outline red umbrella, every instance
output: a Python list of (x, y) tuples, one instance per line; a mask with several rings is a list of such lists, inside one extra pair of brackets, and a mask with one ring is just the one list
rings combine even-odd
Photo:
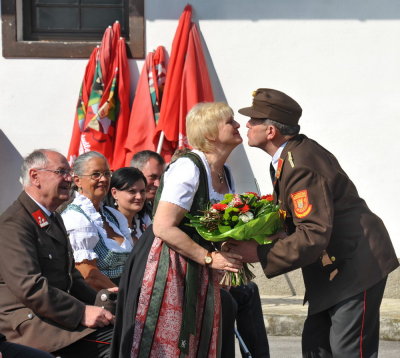
[[(188, 146), (186, 140), (186, 131), (185, 120), (187, 113), (195, 103), (206, 101), (213, 101), (213, 96), (212, 89), (208, 74), (206, 63), (196, 25), (192, 24), (191, 20), (192, 8), (188, 4), (181, 15), (176, 33), (173, 42), (170, 62), (169, 62), (165, 88), (161, 107), (160, 118), (154, 137), (155, 141), (159, 141), (157, 151), (161, 153), (167, 161), (169, 161), (175, 149), (179, 147)], [(165, 149), (167, 143), (169, 148)]]
[[(128, 70), (128, 66), (122, 66), (121, 71), (118, 67), (118, 64), (123, 62), (117, 54), (118, 45), (118, 41), (120, 34), (120, 25), (117, 21), (113, 26), (108, 27), (105, 32), (100, 46), (96, 55), (96, 61), (90, 93), (88, 102), (83, 104), (82, 100), (78, 105), (77, 111), (84, 114), (82, 118), (78, 117), (80, 122), (79, 131), (74, 130), (70, 148), (71, 156), (76, 155), (92, 150), (102, 153), (112, 164), (115, 134), (115, 125), (117, 118), (118, 90), (117, 86), (119, 82), (123, 82), (122, 77), (126, 78), (126, 74), (120, 75), (120, 72)], [(78, 153), (72, 153), (71, 148), (76, 149), (77, 135), (79, 138), (79, 149)], [(94, 65), (90, 61), (87, 67)], [(120, 91), (124, 94), (124, 88)], [(79, 104), (83, 105), (80, 110)], [(123, 51), (120, 56), (124, 56)]]
[(96, 47), (92, 52), (85, 70), (85, 72), (80, 91), (76, 110), (74, 123), (73, 130), (67, 157), (71, 165), (79, 154), (80, 150), (81, 140), (81, 132), (83, 131), (87, 108), (91, 90), (94, 76), (94, 74), (99, 47)]
[(113, 152), (112, 162), (110, 163), (113, 170), (115, 170), (121, 167), (125, 166), (126, 151), (124, 145), (127, 137), (130, 117), (130, 74), (128, 61), (127, 57), (125, 39), (119, 38), (117, 45), (117, 65), (119, 70), (118, 73), (118, 117), (116, 123), (116, 129)]
[(132, 156), (136, 153), (143, 150), (156, 150), (152, 135), (154, 132), (159, 115), (159, 109), (163, 93), (165, 80), (166, 68), (165, 60), (166, 54), (164, 48), (160, 46), (155, 51), (148, 54), (145, 61), (137, 87), (134, 100), (132, 106), (128, 133), (125, 144), (126, 154), (125, 161), (125, 165), (129, 166)]
[(186, 136), (186, 115), (194, 105), (200, 102), (210, 102), (214, 101), (213, 91), (208, 72), (206, 61), (203, 52), (201, 44), (200, 36), (198, 32), (196, 24), (192, 24), (189, 36), (189, 41), (185, 64), (182, 76), (182, 82), (180, 104), (180, 109), (178, 127), (178, 148), (188, 147), (188, 144)]

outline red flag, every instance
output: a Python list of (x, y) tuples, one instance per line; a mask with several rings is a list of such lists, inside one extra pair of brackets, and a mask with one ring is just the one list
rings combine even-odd
[(137, 152), (144, 150), (151, 150), (155, 151), (156, 147), (153, 141), (153, 135), (159, 115), (159, 111), (165, 80), (166, 67), (165, 62), (165, 49), (160, 46), (155, 51), (148, 54), (142, 69), (141, 75), (139, 79), (131, 112), (128, 133), (125, 144), (126, 154), (125, 161), (125, 165), (129, 166), (132, 156)]
[[(192, 8), (188, 4), (181, 15), (176, 33), (173, 42), (170, 61), (168, 67), (166, 82), (160, 114), (160, 119), (156, 129), (154, 139), (157, 143), (162, 131), (165, 137), (161, 153), (166, 161), (169, 161), (175, 149), (179, 147), (188, 146), (186, 140), (186, 130), (185, 121), (187, 113), (194, 104), (205, 101), (213, 101), (213, 96), (212, 89), (208, 74), (208, 72), (196, 26), (191, 23)], [(165, 148), (169, 145), (169, 149)]]
[(130, 74), (128, 61), (127, 57), (125, 39), (119, 38), (117, 45), (117, 56), (118, 78), (117, 82), (118, 92), (117, 98), (118, 100), (118, 116), (116, 122), (116, 129), (113, 152), (112, 161), (110, 164), (112, 169), (115, 170), (121, 167), (125, 166), (125, 161), (126, 151), (124, 147), (125, 142), (128, 132), (130, 113)]

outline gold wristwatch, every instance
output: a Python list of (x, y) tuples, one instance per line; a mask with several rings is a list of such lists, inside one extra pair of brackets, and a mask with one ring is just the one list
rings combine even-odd
[(207, 252), (206, 256), (204, 257), (204, 261), (206, 265), (207, 265), (211, 264), (213, 260), (211, 254), (211, 252)]

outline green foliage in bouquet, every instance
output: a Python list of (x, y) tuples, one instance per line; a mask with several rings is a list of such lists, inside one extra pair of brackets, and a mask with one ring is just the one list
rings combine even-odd
[(268, 195), (260, 197), (254, 193), (245, 193), (243, 194), (225, 194), (224, 198), (221, 202), (211, 205), (208, 209), (204, 211), (202, 216), (194, 216), (187, 214), (190, 221), (189, 225), (195, 227), (198, 233), (206, 240), (216, 242), (225, 241), (230, 238), (237, 240), (245, 240), (254, 239), (260, 244), (266, 244), (271, 242), (266, 237), (272, 235), (282, 228), (282, 222), (279, 207), (273, 203), (272, 195)]
[[(254, 239), (260, 244), (268, 244), (272, 242), (267, 238), (282, 229), (282, 222), (283, 212), (279, 210), (278, 206), (274, 204), (272, 195), (258, 196), (256, 193), (248, 192), (243, 194), (225, 194), (224, 199), (218, 203), (210, 205), (203, 213), (203, 215), (194, 216), (190, 214), (185, 215), (191, 220), (187, 225), (194, 227), (199, 234), (206, 240), (216, 242), (221, 242), (229, 239), (242, 240), (247, 240)], [(245, 263), (242, 270), (237, 273), (227, 272), (224, 276), (220, 283), (227, 286), (235, 286), (246, 284), (255, 277)]]

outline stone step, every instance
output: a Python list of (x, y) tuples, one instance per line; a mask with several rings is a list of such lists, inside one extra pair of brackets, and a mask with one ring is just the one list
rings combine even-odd
[[(301, 336), (304, 321), (307, 315), (307, 305), (302, 306), (303, 296), (271, 296), (261, 295), (261, 299), (264, 319), (268, 334), (272, 336)], [(400, 299), (384, 298), (381, 305), (380, 316), (380, 340), (400, 341)]]

